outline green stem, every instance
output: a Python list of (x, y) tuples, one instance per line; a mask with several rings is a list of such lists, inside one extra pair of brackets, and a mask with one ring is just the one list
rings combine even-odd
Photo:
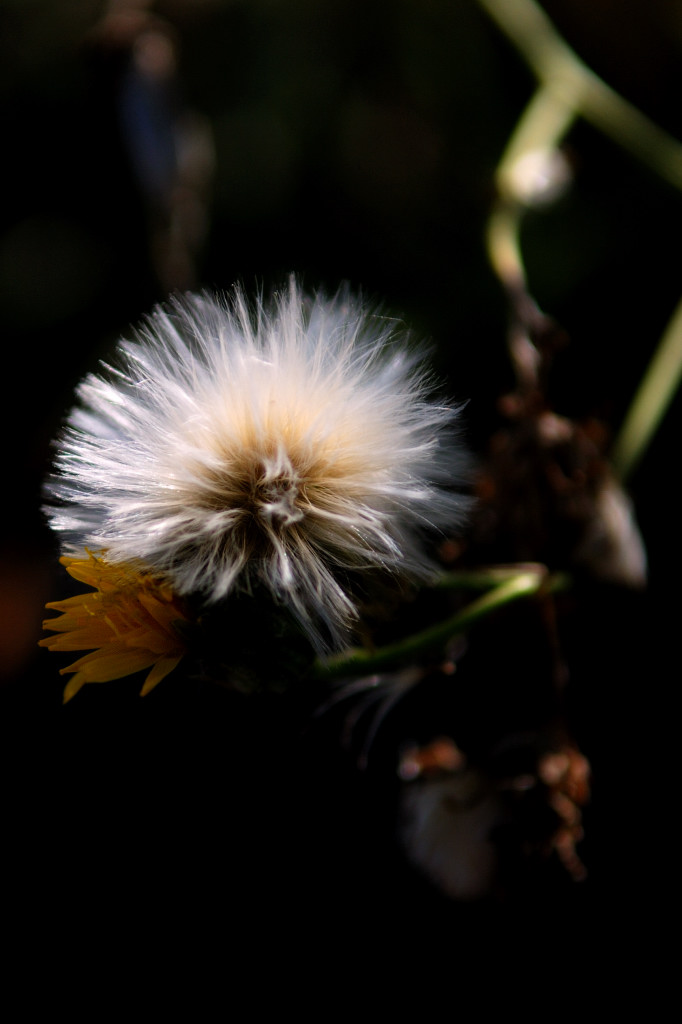
[(545, 13), (533, 0), (479, 0), (481, 5), (518, 49), (541, 82), (552, 87), (568, 106), (642, 161), (676, 187), (682, 189), (682, 145), (611, 88), (588, 67), (562, 39)]
[[(548, 154), (557, 147), (578, 116), (583, 117), (676, 187), (682, 189), (682, 145), (607, 85), (568, 46), (535, 0), (478, 0), (494, 21), (516, 46), (541, 83), (519, 121), (496, 170), (499, 197), (488, 220), (487, 242), (490, 261), (501, 282), (510, 292), (526, 290), (526, 277), (520, 241), (521, 222), (524, 208), (516, 177), (519, 159), (532, 151)], [(612, 451), (612, 461), (621, 481), (626, 481), (638, 465), (669, 406), (682, 378), (682, 302), (674, 313), (628, 411)]]
[(528, 562), (459, 570), (441, 573), (433, 584), (435, 589), (450, 590), (465, 589), (486, 591), (523, 573), (535, 574), (541, 578), (546, 579), (548, 574), (546, 566), (541, 563)]
[(624, 482), (630, 477), (641, 459), (667, 410), (682, 378), (682, 300), (678, 305), (659, 343), (658, 347), (640, 384), (612, 449), (611, 459), (618, 477)]
[(317, 663), (315, 674), (325, 680), (370, 674), (414, 660), (424, 654), (443, 647), (455, 636), (494, 611), (511, 602), (544, 590), (550, 592), (565, 588), (568, 582), (567, 577), (562, 574), (551, 575), (534, 567), (531, 571), (518, 572), (444, 621), (394, 643), (372, 651), (356, 649)]
[(487, 229), (487, 243), (490, 260), (500, 280), (510, 289), (525, 289), (525, 273), (520, 245), (520, 229), (524, 206), (523, 182), (519, 180), (522, 159), (530, 154), (537, 154), (549, 161), (575, 120), (576, 114), (575, 104), (567, 100), (562, 90), (557, 90), (553, 81), (540, 86), (525, 109), (514, 130), (496, 170), (498, 199), (492, 210)]
[(494, 271), (501, 282), (512, 292), (526, 290), (526, 276), (520, 242), (520, 228), (522, 216), (522, 209), (518, 204), (499, 199), (493, 206), (488, 220), (486, 232), (486, 241), (489, 258)]
[(497, 185), (501, 196), (523, 201), (523, 196), (519, 194), (518, 173), (519, 161), (530, 154), (539, 154), (549, 159), (573, 125), (578, 113), (578, 96), (573, 96), (563, 87), (558, 86), (554, 78), (541, 83), (524, 110), (514, 129), (496, 170)]

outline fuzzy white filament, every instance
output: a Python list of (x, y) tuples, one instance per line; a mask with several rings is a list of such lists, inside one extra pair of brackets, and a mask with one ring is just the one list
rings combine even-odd
[(116, 364), (103, 376), (89, 375), (78, 389), (79, 406), (70, 415), (47, 491), (58, 501), (47, 513), (69, 549), (106, 549), (110, 561), (140, 562), (169, 577), (179, 594), (198, 593), (213, 601), (259, 581), (293, 611), (318, 647), (343, 643), (357, 610), (346, 580), (348, 571), (379, 569), (425, 580), (433, 569), (422, 551), (422, 535), (427, 529), (451, 530), (460, 523), (467, 501), (454, 490), (462, 471), (462, 452), (452, 429), (457, 409), (434, 401), (419, 355), (407, 348), (394, 321), (370, 314), (349, 295), (306, 300), (293, 282), (288, 291), (251, 310), (239, 288), (231, 297), (191, 296), (157, 308), (131, 341), (121, 343)]

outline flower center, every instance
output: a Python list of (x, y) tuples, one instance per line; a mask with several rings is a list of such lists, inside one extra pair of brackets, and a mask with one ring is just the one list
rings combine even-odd
[(258, 515), (274, 526), (287, 527), (301, 520), (305, 515), (297, 503), (300, 491), (300, 480), (293, 469), (287, 472), (280, 471), (274, 473), (265, 468), (263, 473), (256, 482), (254, 497), (254, 501)]

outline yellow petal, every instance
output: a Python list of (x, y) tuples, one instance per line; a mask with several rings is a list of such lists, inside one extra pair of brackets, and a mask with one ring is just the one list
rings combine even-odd
[(61, 675), (75, 670), (83, 673), (87, 682), (106, 682), (129, 675), (150, 667), (156, 660), (156, 656), (147, 651), (127, 650), (123, 652), (107, 653), (96, 651), (78, 660), (71, 665), (61, 670)]
[(87, 681), (82, 672), (79, 672), (70, 680), (64, 689), (62, 699), (64, 704), (71, 700)]
[(39, 646), (44, 646), (51, 650), (63, 651), (86, 650), (98, 648), (111, 641), (112, 637), (111, 630), (105, 627), (94, 625), (79, 629), (73, 629), (57, 635), (45, 638), (39, 641)]
[(89, 553), (87, 558), (65, 557), (61, 559), (70, 575), (96, 589), (92, 592), (49, 603), (47, 607), (62, 614), (44, 622), (44, 628), (55, 634), (39, 641), (40, 646), (57, 651), (90, 651), (62, 670), (62, 674), (74, 673), (64, 692), (64, 700), (70, 700), (85, 683), (111, 681), (149, 668), (142, 692), (147, 693), (175, 668), (186, 651), (186, 643), (173, 624), (188, 622), (183, 607), (166, 582), (154, 577), (147, 571), (122, 563), (110, 564), (102, 557)]
[(171, 658), (163, 658), (159, 660), (149, 673), (141, 691), (141, 696), (145, 696), (155, 687), (177, 666), (183, 656), (181, 655)]

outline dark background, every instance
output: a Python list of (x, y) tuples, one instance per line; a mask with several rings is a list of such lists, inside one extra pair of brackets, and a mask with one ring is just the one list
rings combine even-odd
[[(669, 704), (679, 675), (676, 653), (679, 513), (673, 495), (681, 405), (676, 401), (630, 487), (651, 560), (648, 598), (595, 598), (571, 646), (574, 727), (594, 769), (594, 797), (586, 815), (588, 882), (493, 908), (452, 905), (409, 870), (395, 850), (390, 785), (385, 776), (360, 777), (334, 746), (335, 724), (305, 732), (295, 707), (243, 701), (228, 692), (186, 687), (171, 677), (146, 701), (137, 701), (137, 681), (88, 688), (63, 709), (56, 657), (37, 649), (44, 601), (58, 596), (63, 580), (40, 511), (40, 489), (54, 437), (78, 379), (157, 301), (175, 287), (277, 287), (295, 270), (309, 287), (333, 291), (345, 280), (434, 342), (436, 366), (455, 399), (467, 400), (468, 443), (479, 453), (496, 423), (496, 402), (513, 381), (505, 352), (506, 310), (501, 290), (485, 260), (483, 235), (495, 164), (534, 84), (522, 61), (473, 0), (162, 2), (150, 5), (4, 0), (0, 7), (0, 104), (4, 201), (0, 210), (0, 324), (4, 369), (3, 530), (0, 536), (0, 735), (8, 902), (16, 911), (17, 949), (41, 936), (58, 947), (66, 920), (79, 922), (74, 956), (87, 956), (92, 944), (124, 928), (133, 959), (160, 943), (180, 950), (213, 934), (212, 952), (249, 930), (249, 948), (268, 958), (288, 944), (292, 922), (351, 944), (370, 931), (412, 947), (482, 944), (495, 934), (495, 949), (544, 947), (547, 934), (577, 934), (578, 960), (607, 940), (643, 941), (634, 919), (669, 900), (673, 807), (668, 805), (673, 739)], [(523, 235), (531, 289), (571, 338), (551, 378), (555, 409), (568, 417), (598, 416), (615, 431), (680, 292), (681, 195), (581, 121), (567, 140), (575, 185), (553, 209), (529, 216)], [(546, 0), (545, 9), (592, 68), (678, 138), (682, 138), (682, 12), (665, 1)], [(131, 73), (134, 42), (144, 30), (170, 42), (176, 65), (160, 94), (149, 95)], [(213, 155), (180, 183), (166, 153), (168, 134), (190, 115)], [(126, 102), (158, 112), (159, 136), (147, 158), (126, 114)], [(509, 685), (523, 675), (523, 641), (513, 651)], [(172, 242), (169, 224), (180, 208), (186, 234)]]

